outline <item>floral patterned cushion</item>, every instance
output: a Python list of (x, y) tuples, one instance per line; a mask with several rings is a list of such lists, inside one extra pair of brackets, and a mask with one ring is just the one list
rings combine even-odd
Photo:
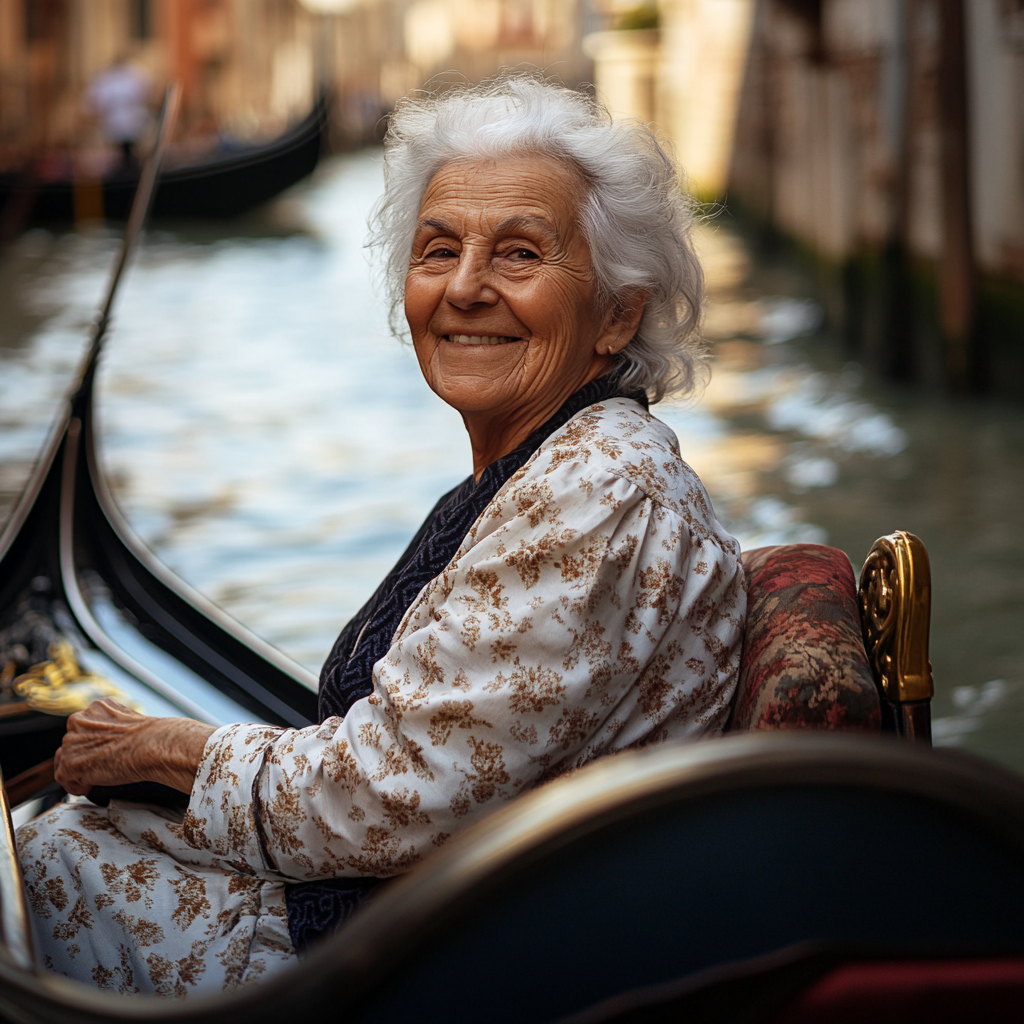
[(880, 730), (880, 702), (862, 641), (854, 578), (847, 554), (827, 546), (799, 544), (752, 549), (741, 555), (747, 578), (748, 608), (739, 680), (727, 731), (794, 728)]

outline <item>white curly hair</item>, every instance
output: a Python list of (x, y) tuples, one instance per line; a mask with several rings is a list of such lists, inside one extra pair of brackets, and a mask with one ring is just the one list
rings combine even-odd
[(422, 199), (433, 176), (451, 162), (469, 159), (492, 159), (538, 153), (566, 162), (581, 174), (588, 187), (580, 202), (579, 222), (590, 249), (599, 301), (610, 304), (642, 289), (649, 297), (635, 337), (616, 357), (624, 385), (645, 389), (651, 401), (690, 393), (705, 374), (706, 358), (699, 333), (705, 280), (690, 237), (695, 216), (673, 160), (648, 127), (635, 121), (614, 121), (606, 108), (584, 93), (535, 75), (505, 72), (478, 85), (412, 95), (399, 101), (389, 118), (384, 157), (385, 192), (371, 215), (369, 245), (381, 252), (384, 289), (390, 303), (390, 325), (398, 338), (406, 335), (403, 314), (404, 286)]

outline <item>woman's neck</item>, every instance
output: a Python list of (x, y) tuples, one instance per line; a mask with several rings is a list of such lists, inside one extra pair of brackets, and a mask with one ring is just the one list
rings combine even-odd
[(524, 404), (511, 411), (500, 411), (460, 412), (470, 438), (474, 464), (472, 473), (477, 481), (489, 465), (513, 451), (557, 413), (569, 398), (583, 387), (607, 373), (611, 365), (610, 359), (591, 368), (581, 381), (548, 400)]

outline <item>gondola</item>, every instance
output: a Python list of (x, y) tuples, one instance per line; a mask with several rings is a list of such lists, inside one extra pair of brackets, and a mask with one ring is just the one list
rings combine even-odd
[[(749, 732), (707, 742), (626, 752), (539, 788), (481, 820), (386, 888), (331, 938), (264, 985), (177, 1002), (94, 991), (49, 974), (36, 965), (5, 804), (0, 815), (0, 1019), (58, 1024), (97, 1024), (101, 1021), (274, 1024), (300, 1016), (352, 1022), (517, 1022), (794, 1021), (849, 1018), (776, 1016), (837, 970), (923, 963), (919, 992), (938, 991), (945, 1007), (965, 997), (976, 1012), (997, 999), (1024, 1000), (1024, 781), (978, 760), (929, 750), (926, 744), (818, 734)], [(70, 642), (86, 671), (106, 678), (150, 713), (190, 714), (212, 723), (247, 719), (300, 727), (316, 720), (314, 681), (306, 671), (244, 629), (160, 565), (132, 534), (110, 495), (98, 458), (93, 386), (110, 304), (109, 296), (75, 386), (0, 542), (0, 604), (5, 624), (28, 619)], [(0, 758), (7, 783), (54, 751), (63, 729), (62, 717), (27, 711), (0, 717)], [(935, 976), (979, 964), (991, 968), (973, 988), (936, 989)], [(883, 1022), (893, 995), (883, 984), (863, 1015)], [(893, 717), (922, 726), (920, 706)], [(880, 600), (891, 609), (899, 596), (890, 588)]]
[[(327, 100), (323, 94), (303, 121), (268, 143), (216, 152), (194, 164), (170, 169), (162, 175), (152, 205), (152, 214), (160, 218), (231, 218), (270, 199), (312, 173), (324, 148), (327, 122)], [(75, 183), (68, 180), (38, 181), (30, 174), (10, 172), (0, 175), (0, 210), (17, 209), (18, 219), (24, 223), (47, 224), (72, 222), (75, 218)], [(111, 220), (127, 219), (139, 179), (139, 171), (116, 172), (102, 181), (102, 215)]]

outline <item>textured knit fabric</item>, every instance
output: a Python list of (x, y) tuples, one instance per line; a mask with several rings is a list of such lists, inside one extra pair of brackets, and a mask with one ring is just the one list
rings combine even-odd
[(803, 544), (760, 548), (744, 552), (742, 558), (747, 578), (747, 621), (737, 693), (727, 731), (794, 728), (880, 730), (880, 702), (862, 641), (854, 578), (848, 556), (836, 548)]
[(619, 396), (589, 405), (560, 426), (495, 493), (444, 565), (415, 595), (371, 673), (372, 690), (340, 715), (302, 730), (237, 724), (216, 730), (207, 742), (184, 820), (139, 818), (130, 807), (92, 808), (87, 829), (70, 804), (33, 823), (23, 851), (42, 951), (57, 970), (89, 982), (181, 994), (263, 979), (295, 957), (281, 906), (284, 883), (394, 876), (406, 871), (463, 827), (539, 784), (618, 750), (717, 734), (723, 727), (735, 687), (745, 610), (745, 589), (737, 544), (719, 527), (699, 479), (681, 459), (674, 434), (636, 402)]

